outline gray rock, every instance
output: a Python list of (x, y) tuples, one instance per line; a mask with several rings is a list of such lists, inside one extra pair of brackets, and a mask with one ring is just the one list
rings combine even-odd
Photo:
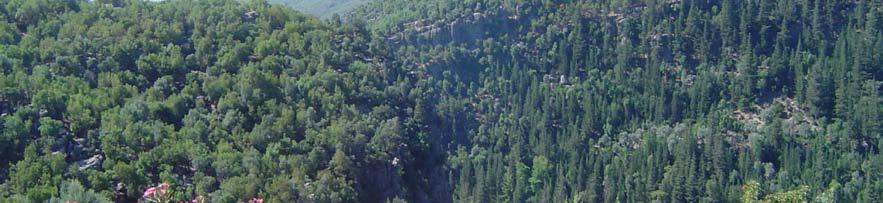
[(98, 167), (103, 161), (104, 157), (100, 154), (97, 154), (87, 159), (78, 161), (77, 163), (79, 167), (79, 170), (84, 170)]

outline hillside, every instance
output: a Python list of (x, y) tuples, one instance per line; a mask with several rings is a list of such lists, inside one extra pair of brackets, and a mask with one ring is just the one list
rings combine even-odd
[(288, 1), (321, 16), (346, 9), (341, 19), (322, 20), (269, 0), (172, 0), (153, 2), (134, 0), (0, 0), (0, 115), (0, 202), (605, 202), (883, 202), (883, 81), (883, 5), (869, 1), (829, 0), (744, 1), (644, 0), (628, 1), (466, 0)]
[(268, 0), (269, 3), (287, 5), (292, 7), (297, 10), (314, 15), (322, 17), (329, 17), (335, 14), (343, 14), (354, 9), (359, 6), (367, 3), (373, 0)]
[[(450, 157), (454, 202), (521, 202), (649, 202), (732, 202), (753, 198), (788, 198), (851, 202), (877, 199), (881, 186), (877, 167), (845, 169), (832, 175), (842, 165), (819, 160), (860, 156), (854, 163), (881, 164), (880, 113), (881, 70), (878, 66), (880, 53), (874, 47), (881, 44), (881, 4), (844, 1), (825, 2), (793, 1), (786, 5), (769, 2), (640, 1), (603, 3), (583, 1), (475, 1), (471, 2), (387, 0), (357, 10), (355, 15), (367, 20), (370, 28), (384, 34), (404, 68), (442, 80), (446, 91), (439, 106), (448, 127), (442, 130), (453, 136)], [(746, 196), (746, 187), (765, 191)], [(867, 187), (849, 189), (850, 185)]]

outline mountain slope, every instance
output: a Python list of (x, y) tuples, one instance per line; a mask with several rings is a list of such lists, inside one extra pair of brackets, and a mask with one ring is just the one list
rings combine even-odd
[[(846, 202), (881, 200), (883, 164), (881, 130), (881, 89), (883, 54), (876, 47), (883, 46), (882, 6), (878, 3), (845, 1), (793, 1), (789, 4), (743, 1), (495, 1), (427, 1), (385, 0), (356, 10), (353, 19), (365, 19), (373, 30), (382, 33), (403, 69), (440, 81), (439, 112), (432, 136), (449, 138), (440, 146), (448, 146), (454, 202), (692, 202), (696, 201), (725, 202), (787, 196), (811, 188), (806, 195), (790, 196), (794, 202), (817, 198)], [(851, 164), (872, 163), (866, 168), (854, 167), (830, 175), (831, 169), (847, 166), (820, 160), (847, 159), (861, 155)], [(756, 181), (765, 194), (743, 195), (742, 190)]]
[(371, 2), (372, 0), (268, 0), (270, 3), (287, 5), (303, 12), (323, 17), (329, 17), (335, 14), (341, 14), (349, 11), (361, 5)]
[[(576, 1), (568, 0), (379, 0), (364, 4), (340, 20), (325, 21), (264, 0), (171, 0), (159, 2), (104, 0), (6, 0), (0, 10), (0, 202), (146, 202), (157, 197), (175, 202), (204, 199), (212, 202), (438, 202), (755, 202), (761, 199), (788, 202), (883, 202), (883, 98), (880, 91), (883, 78), (883, 6), (876, 2), (844, 0), (723, 1), (685, 0)], [(300, 1), (309, 7), (332, 8), (350, 3), (319, 6), (320, 1)]]

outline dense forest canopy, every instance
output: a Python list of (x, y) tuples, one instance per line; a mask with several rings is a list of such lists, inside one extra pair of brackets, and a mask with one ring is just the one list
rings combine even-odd
[(330, 17), (336, 14), (343, 14), (348, 12), (363, 4), (373, 1), (374, 0), (268, 0), (266, 1), (272, 4), (281, 4), (290, 6), (297, 10), (310, 14), (322, 17)]
[(883, 202), (883, 96), (883, 3), (871, 0), (783, 0), (777, 1), (627, 0), (376, 0), (324, 19), (263, 0), (93, 0), (0, 0), (0, 202), (259, 202), (660, 202)]

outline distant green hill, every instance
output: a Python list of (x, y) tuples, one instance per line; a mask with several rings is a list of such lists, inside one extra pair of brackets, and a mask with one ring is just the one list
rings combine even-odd
[(269, 0), (270, 3), (276, 3), (289, 5), (298, 10), (315, 15), (323, 17), (328, 17), (336, 13), (342, 13), (351, 10), (357, 6), (358, 6), (369, 2), (373, 0)]

